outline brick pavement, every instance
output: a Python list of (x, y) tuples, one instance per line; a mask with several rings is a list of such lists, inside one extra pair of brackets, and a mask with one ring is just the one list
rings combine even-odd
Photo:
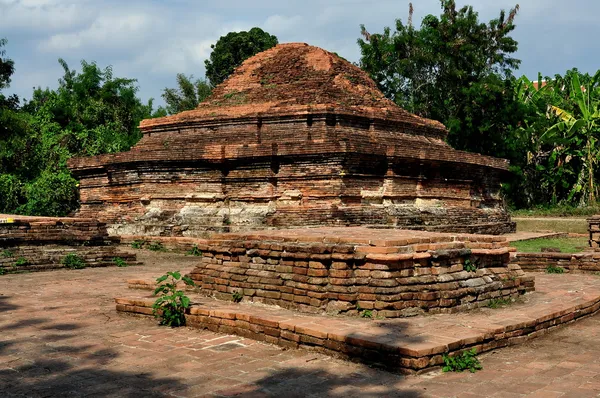
[(152, 277), (166, 269), (161, 263), (177, 264), (182, 271), (191, 269), (194, 259), (189, 257), (140, 253), (140, 258), (148, 263), (143, 267), (92, 269), (0, 276), (0, 396), (52, 397), (57, 396), (138, 397), (161, 396), (228, 396), (251, 397), (277, 396), (346, 397), (453, 397), (519, 397), (591, 397), (600, 394), (600, 348), (597, 344), (600, 332), (600, 316), (592, 317), (526, 344), (497, 351), (481, 356), (484, 370), (475, 374), (432, 374), (406, 377), (339, 360), (304, 350), (287, 350), (237, 337), (190, 329), (168, 329), (157, 326), (153, 320), (120, 315), (115, 312), (113, 297), (123, 290), (125, 280), (134, 277)]

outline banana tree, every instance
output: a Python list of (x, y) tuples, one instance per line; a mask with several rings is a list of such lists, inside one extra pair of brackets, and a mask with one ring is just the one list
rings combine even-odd
[[(577, 73), (573, 73), (571, 77), (570, 98), (574, 104), (574, 111), (569, 111), (556, 106), (551, 106), (549, 110), (561, 119), (542, 135), (541, 139), (546, 142), (551, 142), (557, 146), (568, 146), (575, 148), (572, 155), (581, 159), (581, 166), (577, 180), (573, 186), (569, 196), (570, 201), (575, 195), (580, 195), (580, 201), (582, 205), (595, 203), (598, 192), (594, 175), (596, 166), (600, 157), (600, 149), (598, 142), (600, 131), (600, 114), (598, 84), (600, 73), (595, 76), (587, 87), (583, 87)], [(554, 89), (562, 89), (560, 86)]]

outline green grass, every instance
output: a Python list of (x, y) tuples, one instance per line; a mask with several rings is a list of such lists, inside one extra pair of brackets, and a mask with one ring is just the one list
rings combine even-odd
[(546, 239), (542, 238), (529, 240), (512, 242), (510, 245), (516, 247), (519, 252), (540, 252), (542, 247), (548, 247), (559, 248), (562, 253), (574, 253), (583, 251), (589, 245), (587, 237), (567, 237), (563, 238), (550, 238)]
[(585, 217), (594, 215), (600, 213), (600, 204), (590, 206), (580, 207), (569, 205), (559, 205), (547, 207), (539, 207), (528, 209), (511, 210), (510, 213), (512, 217)]

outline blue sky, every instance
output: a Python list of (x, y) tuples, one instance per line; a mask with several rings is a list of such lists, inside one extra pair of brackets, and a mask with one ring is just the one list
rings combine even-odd
[[(63, 72), (56, 59), (64, 58), (71, 68), (79, 68), (80, 60), (95, 61), (102, 67), (112, 64), (115, 77), (137, 78), (141, 96), (145, 100), (153, 96), (158, 104), (163, 102), (160, 97), (163, 87), (175, 87), (175, 75), (180, 72), (204, 77), (204, 61), (210, 54), (210, 45), (227, 32), (245, 30), (257, 26), (277, 36), (280, 42), (305, 42), (336, 52), (350, 61), (358, 61), (360, 54), (356, 42), (360, 32), (359, 25), (364, 24), (371, 33), (380, 32), (384, 26), (393, 26), (396, 18), (407, 19), (409, 0), (222, 0), (212, 1), (168, 0), (0, 0), (0, 37), (8, 38), (7, 55), (15, 61), (16, 73), (7, 93), (15, 93), (24, 98), (30, 98), (33, 87), (55, 87)], [(520, 9), (513, 37), (519, 41), (519, 51), (516, 57), (523, 61), (517, 74), (536, 79), (538, 70), (545, 75), (562, 73), (573, 67), (592, 73), (600, 68), (600, 25), (597, 21), (600, 14), (600, 0), (519, 0)], [(516, 0), (457, 0), (458, 5), (471, 4), (485, 21), (497, 16), (501, 8), (508, 10), (516, 4)], [(427, 14), (440, 14), (440, 0), (413, 0), (415, 11), (414, 22), (418, 23)]]

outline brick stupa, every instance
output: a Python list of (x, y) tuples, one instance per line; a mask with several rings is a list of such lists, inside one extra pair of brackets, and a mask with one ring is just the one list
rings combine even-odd
[(291, 43), (278, 45), (247, 60), (196, 109), (171, 116), (141, 121), (143, 138), (131, 151), (70, 160), (69, 167), (80, 181), (81, 206), (79, 216), (96, 218), (108, 223), (112, 234), (130, 235), (198, 236), (207, 231), (236, 231), (256, 229), (319, 226), (369, 226), (496, 234), (515, 230), (499, 195), (500, 183), (509, 168), (506, 160), (453, 150), (445, 141), (447, 130), (442, 124), (410, 114), (385, 98), (365, 72), (335, 54), (306, 44)]

